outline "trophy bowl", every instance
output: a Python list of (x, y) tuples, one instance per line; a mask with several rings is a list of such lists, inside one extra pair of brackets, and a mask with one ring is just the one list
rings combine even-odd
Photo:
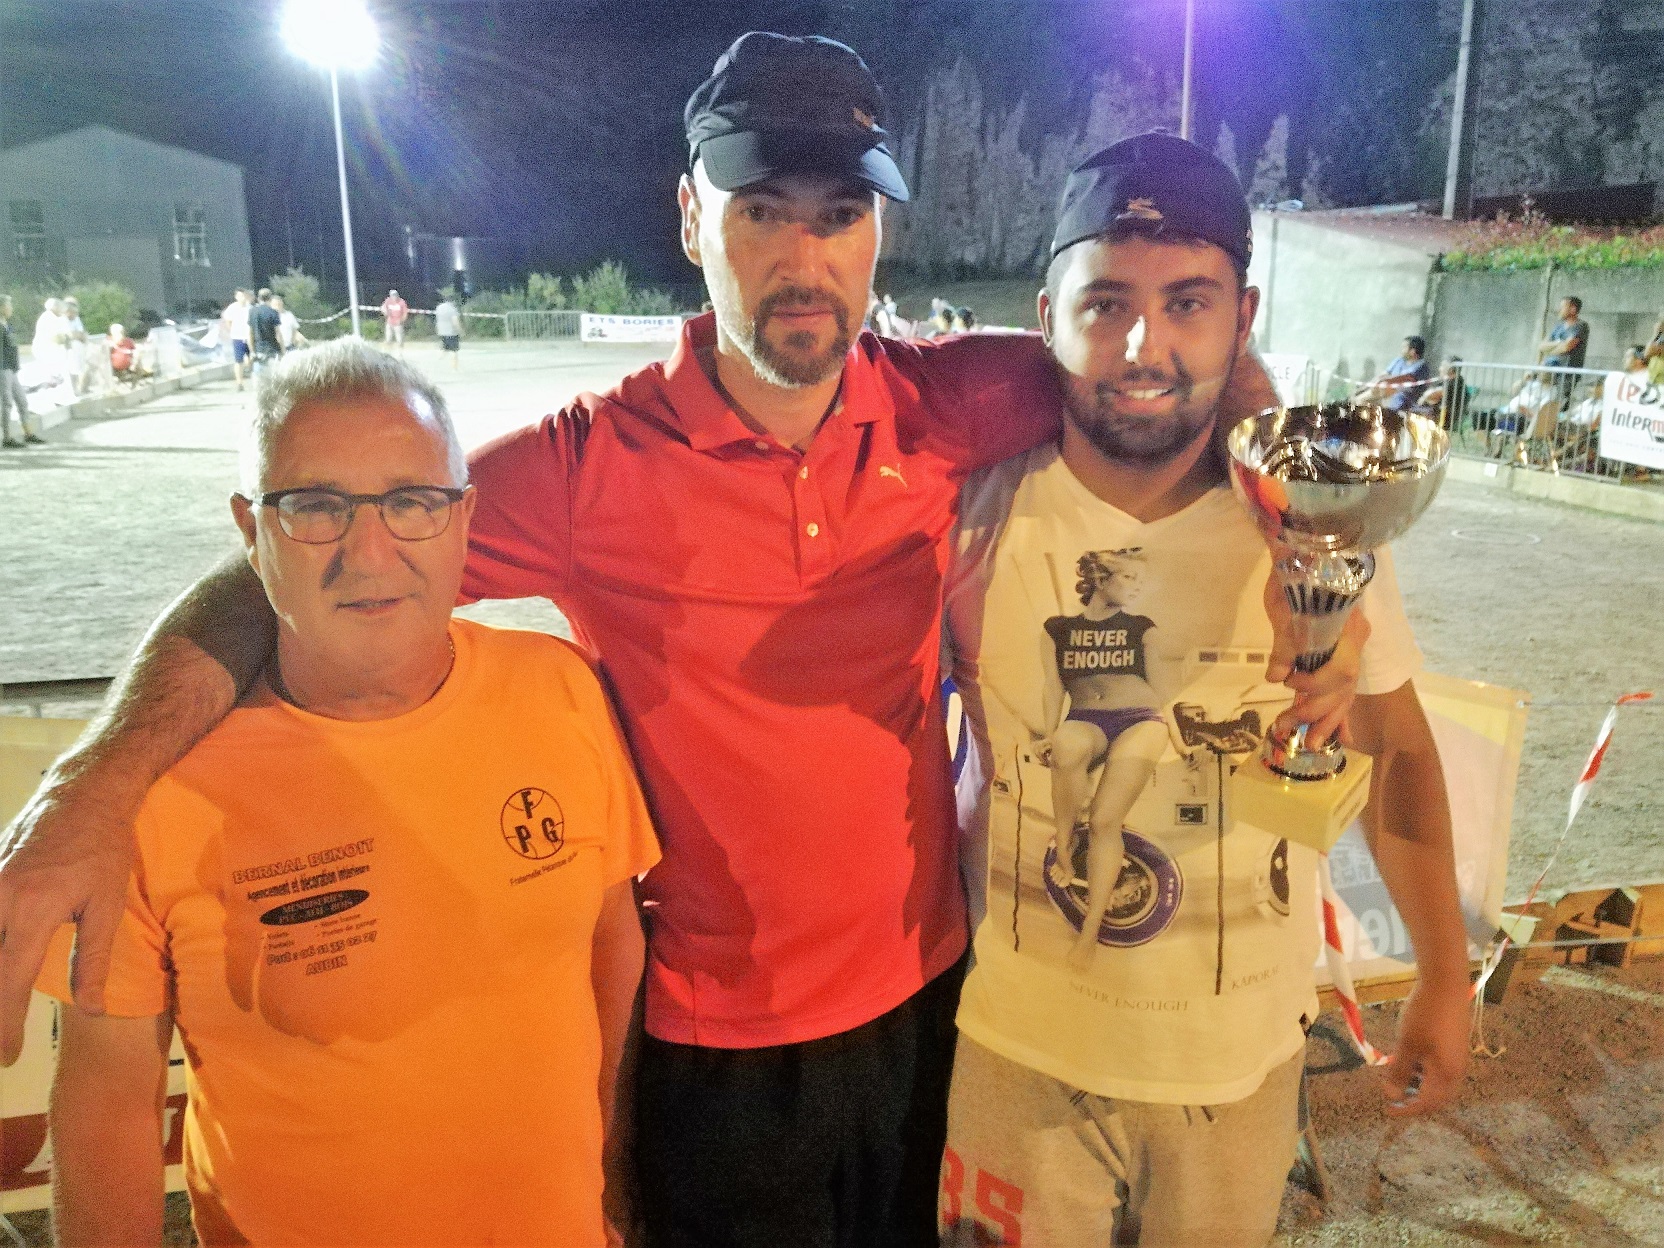
[(1427, 507), (1442, 484), (1448, 461), (1449, 435), (1431, 419), (1367, 404), (1335, 404), (1269, 409), (1236, 425), (1227, 438), (1234, 487), (1268, 536), (1310, 551), (1366, 552), (1401, 535)]

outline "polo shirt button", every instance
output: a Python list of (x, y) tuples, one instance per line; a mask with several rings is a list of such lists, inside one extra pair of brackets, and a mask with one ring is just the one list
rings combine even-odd
[(807, 466), (802, 466), (798, 475), (800, 479), (807, 479), (809, 475), (809, 470)]
[(817, 523), (811, 522), (806, 527), (807, 535), (812, 538), (817, 537), (820, 530)]
[(754, 444), (755, 448), (759, 451), (766, 452), (770, 449), (770, 444), (765, 440), (758, 439)]

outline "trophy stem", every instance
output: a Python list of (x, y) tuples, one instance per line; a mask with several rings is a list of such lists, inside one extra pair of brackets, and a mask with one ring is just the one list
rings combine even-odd
[[(1293, 664), (1299, 672), (1316, 672), (1330, 659), (1343, 633), (1348, 616), (1374, 574), (1376, 562), (1372, 554), (1295, 549), (1276, 561), (1275, 572), (1294, 618), (1301, 648)], [(1333, 741), (1317, 749), (1306, 744), (1307, 726), (1302, 724), (1284, 740), (1274, 732), (1267, 733), (1261, 755), (1266, 767), (1289, 779), (1305, 781), (1324, 779), (1338, 774), (1346, 767), (1346, 751)]]

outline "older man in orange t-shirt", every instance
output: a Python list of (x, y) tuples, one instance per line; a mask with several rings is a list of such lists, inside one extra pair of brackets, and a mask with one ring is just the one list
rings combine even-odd
[(231, 506), (279, 622), (272, 664), (228, 718), (153, 787), (138, 818), (138, 851), (103, 1017), (67, 1005), (67, 927), (40, 986), (65, 1001), (51, 1119), (60, 1243), (159, 1243), (163, 1186), (161, 1102), (170, 1037), (177, 1025), (189, 1060), (184, 1155), (195, 1225), (202, 1243), (601, 1245), (621, 1239), (628, 1212), (602, 1195), (626, 1162), (617, 1075), (644, 957), (631, 880), (659, 858), (643, 802), (601, 687), (579, 652), (555, 638), (452, 621), (474, 499), (441, 395), (410, 369), (359, 342), (341, 341), (278, 363), (263, 378), (244, 487)]

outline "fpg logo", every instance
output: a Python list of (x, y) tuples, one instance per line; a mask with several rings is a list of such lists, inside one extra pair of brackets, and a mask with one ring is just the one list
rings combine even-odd
[(529, 787), (515, 791), (504, 803), (500, 819), (501, 832), (509, 848), (523, 858), (537, 860), (549, 857), (558, 852), (564, 843), (564, 815), (558, 801), (549, 793), (539, 788)]

